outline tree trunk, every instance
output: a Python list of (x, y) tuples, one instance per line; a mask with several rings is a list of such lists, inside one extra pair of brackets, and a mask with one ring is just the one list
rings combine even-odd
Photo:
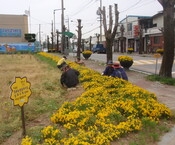
[(164, 23), (164, 34), (163, 32), (164, 38), (164, 52), (161, 66), (160, 70), (159, 75), (165, 77), (172, 77), (172, 68), (174, 60), (174, 2), (175, 4), (174, 0), (158, 0), (163, 7)]
[(111, 43), (111, 39), (107, 38), (106, 39), (106, 48), (109, 48), (107, 49), (106, 49), (107, 59), (107, 63), (109, 60), (113, 60), (112, 52), (112, 48), (113, 40)]
[(81, 54), (80, 56), (81, 50), (81, 40), (82, 34), (81, 30), (82, 28), (81, 23), (81, 19), (76, 20), (78, 21), (78, 43), (77, 54), (77, 58), (80, 58)]
[[(118, 11), (117, 4), (115, 4), (115, 22), (114, 29), (113, 26), (112, 11), (112, 7), (110, 4), (109, 9), (109, 27), (107, 30), (106, 17), (106, 12), (105, 7), (103, 7), (103, 11), (101, 11), (103, 16), (103, 22), (104, 30), (106, 41), (106, 47), (107, 59), (107, 63), (109, 60), (113, 60), (112, 53), (112, 47), (115, 36), (117, 32), (118, 22), (118, 17), (119, 13)], [(112, 27), (113, 28), (113, 32), (112, 29)]]

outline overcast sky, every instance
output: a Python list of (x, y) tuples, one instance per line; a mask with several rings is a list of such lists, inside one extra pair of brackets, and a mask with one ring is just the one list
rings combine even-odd
[[(38, 34), (39, 30), (39, 24), (41, 27), (41, 32), (42, 39), (46, 39), (46, 35), (50, 35), (51, 30), (52, 26), (51, 24), (54, 19), (54, 15), (53, 13), (55, 9), (61, 9), (61, 0), (1, 0), (1, 5), (0, 14), (15, 14), (20, 15), (25, 14), (25, 10), (30, 10), (29, 25), (29, 32)], [(71, 32), (75, 33), (77, 36), (77, 19), (81, 19), (83, 28), (82, 29), (83, 38), (86, 38), (90, 36), (95, 36), (96, 33), (100, 33), (99, 27), (100, 23), (98, 20), (98, 15), (95, 13), (100, 5), (100, 0), (63, 0), (65, 9), (64, 13), (65, 21), (65, 25), (68, 29), (68, 23)], [(118, 4), (119, 16), (119, 20), (124, 19), (127, 15), (150, 16), (155, 15), (157, 12), (162, 10), (162, 6), (159, 4), (157, 0), (102, 0), (102, 6), (106, 6), (106, 13), (108, 14), (109, 5), (115, 6), (114, 3)], [(55, 10), (55, 28), (61, 32), (61, 10)], [(114, 13), (114, 6), (113, 10)]]

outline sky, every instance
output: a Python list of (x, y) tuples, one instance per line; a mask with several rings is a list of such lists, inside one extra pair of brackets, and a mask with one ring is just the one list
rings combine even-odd
[[(82, 38), (87, 38), (91, 36), (95, 36), (95, 34), (100, 33), (100, 28), (99, 15), (95, 14), (100, 6), (100, 1), (102, 2), (102, 6), (105, 6), (106, 10), (106, 14), (108, 15), (109, 5), (112, 5), (112, 11), (114, 15), (114, 4), (118, 4), (119, 17), (119, 21), (123, 19), (128, 15), (145, 16), (152, 16), (159, 12), (163, 10), (162, 6), (160, 4), (157, 0), (64, 0), (64, 19), (65, 19), (64, 23), (67, 28), (73, 33), (77, 36), (77, 29), (78, 23), (77, 19), (81, 19), (82, 31)], [(35, 33), (39, 37), (38, 33), (40, 32), (42, 41), (44, 41), (48, 35), (50, 36), (52, 28), (52, 23), (55, 24), (55, 30), (61, 31), (61, 9), (61, 0), (4, 0), (0, 0), (3, 5), (1, 5), (0, 14), (8, 14), (21, 15), (25, 14), (26, 10), (30, 11), (30, 15), (28, 18), (29, 26), (29, 33)], [(55, 16), (54, 14), (55, 11)]]

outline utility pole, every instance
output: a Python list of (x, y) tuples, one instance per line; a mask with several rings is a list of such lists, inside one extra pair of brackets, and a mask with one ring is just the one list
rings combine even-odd
[(39, 44), (41, 48), (41, 24), (39, 24)]
[(100, 21), (99, 19), (100, 23), (100, 35), (99, 33), (100, 37), (99, 35), (100, 40), (99, 38), (99, 43), (102, 44), (102, 15), (103, 17), (102, 10), (102, 0), (100, 0), (100, 6), (97, 11), (97, 15), (101, 16), (100, 17)]
[(124, 28), (123, 23), (120, 27), (121, 36), (120, 40), (121, 46), (121, 53), (124, 53), (124, 37), (123, 37), (125, 29)]
[(102, 0), (100, 0), (100, 44), (102, 44), (102, 12), (101, 14), (102, 8)]
[(61, 28), (62, 26), (61, 30), (62, 28), (62, 33), (61, 44), (62, 48), (61, 49), (61, 53), (64, 54), (65, 46), (65, 38), (64, 34), (65, 30), (64, 19), (64, 4), (63, 0), (61, 0), (61, 8), (62, 6), (61, 11), (62, 9), (61, 22), (62, 22), (61, 25), (62, 23)]
[(59, 49), (59, 34), (58, 30), (56, 31), (57, 37), (57, 52), (61, 51)]
[(53, 42), (54, 44), (53, 39), (54, 39), (53, 36), (54, 38), (53, 31), (53, 20), (52, 22), (52, 30), (51, 35), (52, 47), (51, 52), (53, 52), (54, 46), (54, 45)]
[(90, 48), (90, 52), (92, 49), (91, 47), (92, 43), (91, 45), (92, 37), (93, 36), (90, 36), (90, 40), (89, 44)]

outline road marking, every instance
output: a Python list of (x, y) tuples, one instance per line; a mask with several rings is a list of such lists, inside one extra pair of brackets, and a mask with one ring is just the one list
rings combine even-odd
[[(156, 64), (156, 60), (137, 60), (135, 61), (134, 61), (133, 65), (138, 65), (151, 64)], [(158, 60), (157, 63), (161, 64), (161, 60)]]

